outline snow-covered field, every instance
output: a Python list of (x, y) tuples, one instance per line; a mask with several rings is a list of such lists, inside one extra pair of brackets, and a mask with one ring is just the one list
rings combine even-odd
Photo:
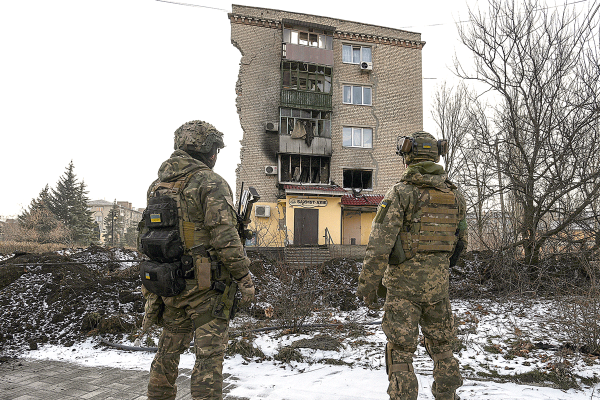
[[(454, 301), (453, 306), (462, 349), (457, 353), (465, 380), (459, 392), (462, 399), (508, 400), (513, 399), (562, 399), (567, 400), (600, 399), (600, 363), (597, 356), (559, 348), (568, 339), (568, 332), (562, 332), (551, 324), (548, 317), (555, 313), (555, 303), (542, 301), (497, 303), (477, 301)], [(224, 372), (230, 375), (225, 382), (233, 385), (230, 395), (252, 399), (289, 400), (385, 399), (387, 386), (383, 354), (385, 338), (379, 325), (367, 325), (357, 333), (348, 333), (343, 329), (326, 329), (299, 334), (286, 333), (279, 330), (243, 335), (265, 354), (263, 358), (244, 358), (239, 354), (226, 358)], [(99, 344), (97, 339), (89, 339), (84, 343), (69, 347), (45, 346), (22, 355), (28, 358), (68, 361), (89, 366), (106, 366), (127, 369), (149, 370), (153, 355), (149, 352), (133, 352), (114, 349)], [(414, 364), (419, 380), (419, 399), (433, 399), (430, 390), (433, 379), (431, 372), (432, 364), (423, 347), (419, 346)], [(365, 308), (358, 311), (330, 316), (333, 321), (372, 322), (380, 321), (381, 315), (367, 316)], [(337, 350), (321, 350), (300, 345), (316, 338), (333, 338), (341, 343)], [(302, 354), (304, 361), (279, 362), (274, 358), (279, 351), (287, 346), (295, 348)], [(557, 376), (575, 380), (581, 389), (560, 390), (551, 380)], [(182, 356), (180, 367), (191, 369), (195, 359), (190, 352)], [(236, 328), (244, 324), (244, 319), (240, 317), (232, 328), (232, 336), (236, 336)], [(527, 384), (517, 384), (515, 378), (506, 378), (521, 373), (520, 382), (536, 382)], [(120, 343), (132, 346), (131, 342)]]

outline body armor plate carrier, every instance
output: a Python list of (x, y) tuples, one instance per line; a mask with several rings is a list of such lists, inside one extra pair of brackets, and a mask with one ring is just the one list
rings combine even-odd
[(420, 195), (410, 221), (406, 221), (398, 236), (394, 247), (390, 255), (389, 264), (398, 264), (413, 257), (418, 253), (453, 252), (457, 239), (457, 235), (459, 211), (457, 199), (452, 191), (447, 192), (431, 188), (419, 188)]

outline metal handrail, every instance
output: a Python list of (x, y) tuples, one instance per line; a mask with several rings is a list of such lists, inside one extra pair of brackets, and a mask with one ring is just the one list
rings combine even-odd
[(325, 229), (325, 234), (324, 236), (325, 240), (325, 244), (328, 246), (334, 244), (333, 238), (332, 237), (327, 227)]

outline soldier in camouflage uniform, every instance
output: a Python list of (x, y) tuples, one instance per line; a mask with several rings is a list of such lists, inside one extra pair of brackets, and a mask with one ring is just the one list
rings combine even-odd
[(237, 222), (231, 189), (223, 178), (212, 171), (220, 148), (224, 147), (223, 134), (204, 121), (191, 121), (181, 126), (175, 133), (175, 152), (160, 167), (157, 180), (150, 187), (148, 197), (160, 191), (166, 191), (177, 182), (184, 182), (180, 196), (188, 228), (185, 235), (185, 254), (193, 256), (195, 276), (185, 281), (186, 286), (182, 293), (171, 297), (160, 297), (142, 288), (146, 298), (146, 312), (143, 324), (145, 330), (154, 323), (163, 327), (156, 355), (151, 366), (147, 395), (149, 400), (174, 400), (177, 392), (176, 381), (180, 356), (194, 339), (196, 359), (191, 378), (191, 394), (193, 399), (222, 399), (222, 371), (224, 355), (228, 339), (228, 318), (215, 318), (212, 311), (222, 294), (210, 287), (210, 263), (206, 250), (210, 249), (222, 264), (222, 274), (225, 282), (237, 281), (242, 295), (240, 306), (247, 304), (254, 298), (254, 286), (248, 270), (249, 260), (245, 255), (236, 227)]
[(425, 346), (434, 363), (432, 392), (436, 400), (452, 400), (460, 398), (454, 393), (462, 384), (458, 361), (454, 358), (451, 345), (455, 337), (454, 325), (449, 296), (449, 260), (457, 248), (466, 247), (467, 239), (464, 198), (455, 185), (450, 182), (442, 166), (438, 164), (442, 152), (437, 148), (444, 144), (425, 132), (417, 132), (410, 138), (406, 138), (411, 144), (411, 151), (403, 154), (399, 147), (399, 153), (404, 156), (407, 167), (400, 181), (389, 190), (380, 205), (373, 222), (357, 292), (358, 297), (371, 307), (377, 307), (377, 292), (381, 282), (387, 290), (382, 327), (388, 341), (386, 348), (386, 365), (389, 381), (388, 394), (392, 400), (416, 400), (418, 395), (418, 384), (412, 362), (418, 344), (419, 324), (425, 338)]

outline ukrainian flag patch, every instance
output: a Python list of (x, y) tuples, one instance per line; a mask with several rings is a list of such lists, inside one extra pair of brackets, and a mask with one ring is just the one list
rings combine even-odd
[(383, 200), (380, 205), (378, 209), (377, 213), (375, 217), (375, 222), (378, 223), (382, 223), (387, 213), (390, 202), (389, 200)]
[(150, 221), (153, 223), (160, 223), (161, 221), (161, 214), (151, 214), (150, 217)]

